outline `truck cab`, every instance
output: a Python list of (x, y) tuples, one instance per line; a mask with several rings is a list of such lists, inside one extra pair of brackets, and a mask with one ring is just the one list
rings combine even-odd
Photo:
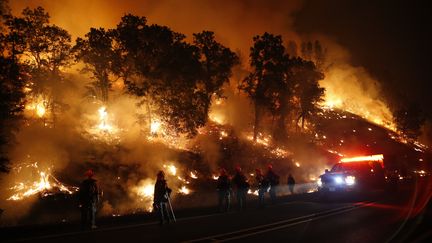
[(331, 170), (326, 172), (320, 176), (317, 182), (318, 187), (318, 191), (324, 192), (357, 191), (361, 191), (382, 190), (385, 186), (385, 173), (383, 165), (383, 155), (373, 155), (371, 156), (366, 156), (347, 158), (343, 158), (332, 167)]

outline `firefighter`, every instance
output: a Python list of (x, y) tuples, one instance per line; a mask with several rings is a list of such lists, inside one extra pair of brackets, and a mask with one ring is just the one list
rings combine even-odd
[(255, 171), (256, 173), (256, 178), (255, 176), (258, 192), (259, 205), (258, 203), (259, 208), (263, 208), (265, 205), (264, 199), (265, 193), (266, 192), (268, 191), (269, 184), (267, 180), (264, 176), (261, 170), (257, 168)]
[(268, 181), (270, 185), (270, 191), (269, 189), (270, 196), (272, 203), (275, 203), (276, 201), (276, 195), (277, 187), (279, 184), (279, 176), (273, 171), (273, 167), (272, 164), (269, 164), (268, 166), (268, 170), (265, 177)]
[(97, 228), (95, 223), (95, 219), (97, 207), (100, 197), (100, 190), (98, 186), (97, 181), (93, 178), (94, 174), (93, 170), (89, 168), (89, 170), (85, 172), (86, 179), (81, 183), (79, 190), (79, 198), (81, 211), (82, 227), (84, 229), (88, 228), (93, 229)]
[(165, 174), (162, 170), (157, 173), (157, 178), (154, 189), (154, 199), (153, 206), (155, 210), (159, 215), (159, 221), (160, 225), (164, 224), (166, 221), (166, 223), (170, 223), (170, 218), (168, 209), (169, 197), (172, 190), (169, 188), (165, 179)]
[(287, 183), (289, 190), (292, 196), (293, 193), (294, 194), (295, 181), (292, 175), (290, 174), (289, 174), (287, 179)]
[(236, 187), (236, 197), (237, 201), (238, 209), (241, 210), (245, 207), (246, 202), (246, 198), (247, 192), (250, 186), (245, 175), (243, 173), (240, 166), (235, 167), (235, 174), (233, 178), (233, 183)]
[(218, 201), (218, 205), (220, 213), (225, 211), (225, 212), (229, 211), (230, 205), (230, 201), (231, 187), (231, 183), (225, 169), (222, 168), (220, 171), (220, 175), (217, 180)]

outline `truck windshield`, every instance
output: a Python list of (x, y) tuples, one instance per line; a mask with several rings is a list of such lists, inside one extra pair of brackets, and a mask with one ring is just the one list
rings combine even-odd
[(371, 167), (369, 164), (369, 162), (357, 162), (353, 163), (339, 163), (335, 165), (334, 166), (331, 171), (334, 172), (353, 171), (368, 171), (372, 168)]

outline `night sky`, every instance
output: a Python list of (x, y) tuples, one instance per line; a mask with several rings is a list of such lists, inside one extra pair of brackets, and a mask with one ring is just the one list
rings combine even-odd
[(306, 1), (303, 7), (295, 16), (295, 27), (299, 33), (317, 32), (335, 38), (337, 42), (349, 49), (353, 64), (363, 66), (380, 81), (391, 102), (418, 102), (424, 110), (428, 112), (430, 118), (432, 113), (431, 76), (431, 61), (432, 51), (430, 39), (432, 29), (430, 25), (432, 18), (430, 5), (425, 1), (358, 1), (328, 0), (326, 1)]

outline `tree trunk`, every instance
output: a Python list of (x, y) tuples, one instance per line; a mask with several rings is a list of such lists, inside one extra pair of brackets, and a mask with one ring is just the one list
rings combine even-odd
[(257, 137), (258, 133), (259, 119), (260, 114), (259, 113), (259, 106), (257, 102), (255, 100), (255, 115), (254, 124), (253, 137), (253, 141), (256, 142)]

